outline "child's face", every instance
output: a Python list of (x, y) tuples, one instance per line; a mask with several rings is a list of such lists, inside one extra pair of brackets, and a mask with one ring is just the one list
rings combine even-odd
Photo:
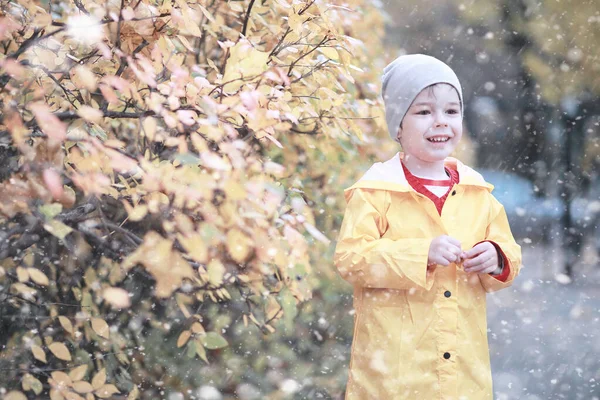
[[(430, 88), (424, 89), (415, 99), (408, 110), (402, 122), (402, 126), (398, 133), (404, 153), (417, 158), (425, 162), (434, 162), (443, 160), (452, 153), (462, 137), (462, 116), (458, 94), (453, 86), (446, 84), (438, 84)], [(433, 142), (434, 139), (441, 139), (441, 142)]]

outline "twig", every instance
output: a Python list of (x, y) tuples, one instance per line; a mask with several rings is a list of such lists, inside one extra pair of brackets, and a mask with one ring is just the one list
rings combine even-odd
[(246, 13), (242, 31), (242, 35), (246, 37), (246, 33), (247, 27), (252, 9), (255, 2), (255, 0), (251, 0), (247, 10)]

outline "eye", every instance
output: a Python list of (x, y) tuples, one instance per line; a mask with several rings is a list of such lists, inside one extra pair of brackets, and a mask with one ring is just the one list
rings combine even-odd
[(430, 113), (430, 111), (428, 110), (420, 110), (422, 111), (418, 111), (417, 114), (420, 115), (426, 115)]
[(454, 109), (451, 109), (447, 111), (450, 113), (453, 114), (459, 114), (458, 110)]

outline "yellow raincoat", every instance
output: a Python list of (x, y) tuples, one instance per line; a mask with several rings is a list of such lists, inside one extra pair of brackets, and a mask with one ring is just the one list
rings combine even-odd
[[(451, 190), (440, 215), (432, 201), (414, 190), (406, 180), (400, 161), (403, 153), (398, 153), (388, 161), (374, 164), (357, 183), (344, 191), (347, 205), (334, 256), (334, 262), (341, 276), (354, 286), (354, 330), (346, 400), (435, 400), (492, 400), (492, 381), (487, 338), (486, 293), (510, 286), (521, 268), (521, 249), (512, 236), (503, 206), (491, 195), (492, 185), (485, 182), (482, 176), (456, 159), (448, 157), (444, 165), (458, 171), (460, 181)], [(431, 272), (427, 272), (428, 251), (432, 239), (441, 235), (448, 235), (459, 240), (464, 251), (483, 240), (491, 240), (501, 247), (509, 262), (510, 274), (504, 283), (490, 274), (465, 273), (460, 264), (439, 265)]]

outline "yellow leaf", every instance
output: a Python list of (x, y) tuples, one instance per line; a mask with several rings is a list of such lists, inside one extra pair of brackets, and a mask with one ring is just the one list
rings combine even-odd
[(138, 205), (129, 211), (128, 210), (129, 218), (132, 221), (140, 221), (145, 217), (148, 212), (148, 206), (146, 205)]
[(156, 133), (157, 125), (156, 119), (152, 117), (148, 117), (143, 120), (142, 125), (143, 131), (142, 129), (143, 134), (150, 140), (153, 141), (155, 137)]
[(29, 275), (27, 269), (22, 267), (17, 267), (16, 269), (17, 277), (19, 282), (27, 282), (29, 279)]
[(134, 387), (130, 393), (129, 394), (127, 398), (127, 400), (136, 400), (139, 396), (139, 390), (136, 385)]
[(240, 200), (246, 198), (247, 192), (241, 183), (234, 180), (230, 180), (225, 184), (224, 190), (226, 194), (228, 199), (233, 200)]
[(193, 260), (203, 264), (207, 262), (208, 258), (208, 249), (206, 244), (199, 233), (193, 233), (187, 237), (180, 235), (177, 236), (178, 240)]
[[(236, 45), (230, 48), (230, 55), (227, 62), (225, 72), (222, 79), (223, 83), (232, 81), (242, 77), (247, 78), (258, 76), (268, 69), (267, 61), (269, 60), (269, 53), (258, 50), (245, 40), (240, 40)], [(244, 84), (241, 80), (226, 84), (223, 88), (224, 92), (233, 93)]]
[(28, 299), (33, 297), (37, 292), (36, 290), (22, 283), (18, 282), (11, 285), (12, 288), (20, 294), (22, 294), (24, 298)]
[(194, 48), (185, 37), (186, 36), (178, 35), (177, 36), (177, 37), (184, 47), (189, 51), (193, 53), (195, 50)]
[(72, 324), (68, 318), (63, 316), (59, 316), (58, 318), (60, 323), (64, 330), (73, 335), (74, 333)]
[(38, 269), (34, 268), (28, 268), (27, 270), (32, 281), (33, 281), (37, 284), (43, 286), (47, 286), (49, 285), (49, 281), (47, 277), (43, 272)]
[(31, 346), (31, 350), (33, 354), (36, 359), (45, 363), (47, 362), (45, 353), (41, 347), (34, 344)]
[(71, 387), (72, 385), (72, 381), (70, 377), (65, 373), (61, 371), (54, 371), (51, 373), (51, 377), (53, 381), (54, 382), (49, 382), (51, 383), (53, 387), (59, 387), (64, 388)]
[(225, 268), (221, 262), (221, 261), (217, 259), (212, 259), (207, 266), (207, 271), (210, 284), (214, 286), (218, 286), (222, 284), (223, 280), (223, 277), (225, 273)]
[(73, 382), (73, 389), (77, 392), (83, 394), (89, 393), (93, 391), (94, 391), (94, 389), (90, 383), (83, 381)]
[(184, 0), (176, 0), (177, 4), (179, 5), (182, 16), (183, 24), (186, 30), (193, 36), (197, 37), (201, 37), (202, 34), (199, 28), (198, 23), (194, 17), (190, 8)]
[(27, 266), (32, 266), (34, 262), (35, 258), (35, 256), (33, 252), (29, 252), (23, 257), (22, 262), (23, 264)]
[(102, 368), (93, 378), (91, 383), (93, 388), (96, 390), (101, 388), (105, 383), (106, 381), (106, 372), (105, 368)]
[(101, 318), (92, 318), (91, 321), (91, 325), (93, 330), (100, 336), (107, 339), (109, 338), (109, 330), (110, 330), (109, 326), (105, 320)]
[(191, 327), (192, 331), (194, 334), (205, 333), (205, 330), (203, 326), (198, 322), (194, 322)]
[(216, 22), (215, 19), (209, 11), (204, 7), (200, 4), (198, 4), (199, 7), (204, 15), (210, 22), (214, 23)]
[(6, 400), (27, 400), (27, 397), (22, 392), (18, 391), (9, 391), (4, 398)]
[(112, 395), (116, 393), (120, 393), (116, 386), (111, 384), (106, 384), (95, 391), (95, 395), (100, 398), (111, 398)]
[(83, 379), (84, 378), (87, 371), (87, 365), (82, 365), (73, 369), (69, 372), (69, 377), (74, 381), (79, 381)]
[(254, 313), (250, 313), (249, 316), (250, 320), (258, 326), (260, 326), (260, 324), (253, 314)]
[(340, 58), (336, 49), (331, 47), (319, 47), (318, 50), (320, 52), (330, 59), (336, 61)]
[(302, 25), (304, 21), (303, 17), (299, 15), (294, 13), (292, 8), (288, 17), (288, 23), (293, 32), (299, 35), (302, 31)]
[(95, 91), (97, 87), (97, 82), (96, 75), (85, 66), (83, 65), (79, 65), (71, 70), (71, 80), (77, 88), (83, 89), (84, 88), (90, 91)]
[(184, 330), (180, 335), (177, 342), (177, 347), (179, 348), (186, 344), (189, 339), (191, 336), (191, 331), (187, 330)]
[(36, 378), (30, 374), (25, 374), (23, 377), (22, 384), (23, 390), (30, 391), (32, 391), (38, 395), (43, 391), (43, 386), (41, 382)]
[(69, 361), (72, 359), (70, 353), (68, 349), (63, 343), (57, 342), (52, 342), (48, 347), (51, 352), (58, 358), (62, 360)]
[(67, 392), (63, 394), (66, 400), (84, 400), (82, 397), (77, 394), (73, 392)]
[(250, 239), (242, 232), (238, 229), (234, 228), (227, 231), (227, 249), (232, 259), (238, 263), (242, 263), (246, 262), (251, 253), (252, 249), (252, 243)]
[(189, 304), (190, 300), (189, 296), (187, 296), (181, 293), (176, 293), (176, 302), (180, 310), (186, 318), (192, 317), (191, 316), (191, 314), (188, 309), (186, 305), (187, 304)]
[(92, 122), (100, 124), (104, 116), (101, 110), (86, 105), (82, 105), (77, 111), (77, 114), (85, 120), (89, 122)]
[(72, 228), (58, 220), (51, 220), (46, 222), (43, 226), (48, 232), (60, 239), (64, 239), (68, 234), (72, 232)]
[(63, 400), (65, 399), (60, 392), (55, 389), (50, 389), (49, 395), (51, 400)]
[(165, 298), (171, 296), (174, 290), (180, 286), (184, 278), (192, 279), (195, 276), (194, 271), (189, 264), (181, 255), (178, 251), (172, 249), (173, 244), (171, 240), (165, 239), (156, 232), (152, 231), (147, 233), (141, 246), (124, 261), (122, 265), (126, 271), (138, 263), (143, 264), (146, 269), (152, 274), (156, 281), (156, 286), (155, 290), (158, 297)]

